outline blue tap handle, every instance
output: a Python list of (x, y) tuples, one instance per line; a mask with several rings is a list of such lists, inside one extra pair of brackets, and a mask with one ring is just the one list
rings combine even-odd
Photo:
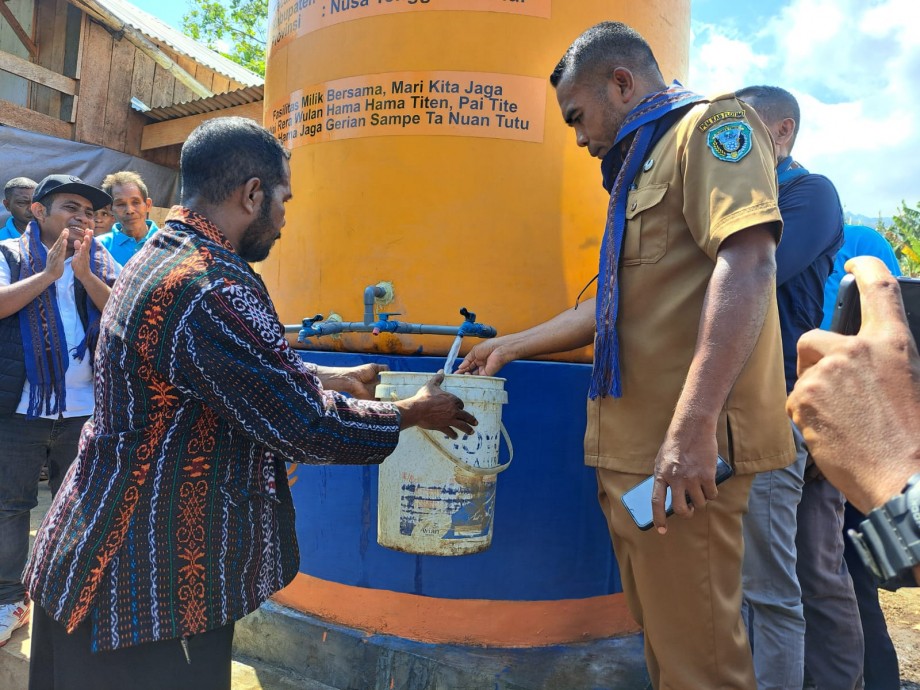
[(460, 327), (457, 334), (465, 337), (470, 336), (482, 338), (492, 338), (496, 336), (497, 332), (495, 328), (489, 325), (471, 322), (464, 322)]
[(458, 331), (458, 335), (462, 337), (472, 336), (482, 338), (492, 338), (496, 336), (497, 332), (495, 328), (484, 324), (476, 323), (476, 314), (463, 307), (459, 312), (465, 319)]
[(379, 320), (373, 324), (372, 334), (376, 336), (381, 332), (385, 332), (396, 333), (400, 325), (400, 321), (390, 321), (388, 317), (402, 315), (398, 312), (379, 312), (378, 314)]
[(317, 314), (313, 317), (304, 319), (302, 323), (302, 328), (298, 334), (298, 342), (303, 342), (307, 339), (322, 334), (315, 328), (315, 324), (324, 319), (323, 314)]

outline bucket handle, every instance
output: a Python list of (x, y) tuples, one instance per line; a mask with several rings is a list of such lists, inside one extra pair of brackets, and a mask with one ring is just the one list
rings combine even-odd
[[(419, 430), (429, 443), (433, 446), (452, 463), (460, 469), (472, 474), (480, 476), (490, 476), (499, 474), (508, 468), (513, 460), (514, 454), (513, 446), (510, 437), (504, 424), (500, 421), (500, 431), (509, 449), (509, 460), (504, 464), (492, 467), (478, 467), (470, 465), (454, 457), (451, 453), (447, 452), (439, 442), (433, 435), (431, 431), (421, 428)], [(400, 399), (394, 390), (391, 394), (391, 399), (395, 401)]]
[(492, 467), (479, 467), (470, 465), (458, 459), (442, 447), (431, 431), (424, 429), (419, 429), (428, 442), (432, 445), (445, 457), (458, 468), (471, 474), (479, 476), (490, 476), (499, 474), (509, 467), (513, 459), (514, 454), (513, 447), (510, 437), (504, 424), (500, 421), (500, 431), (509, 449), (509, 460), (504, 464)]

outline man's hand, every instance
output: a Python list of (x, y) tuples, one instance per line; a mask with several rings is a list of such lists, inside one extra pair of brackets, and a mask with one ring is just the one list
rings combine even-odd
[(414, 426), (443, 433), (452, 439), (458, 438), (455, 429), (465, 434), (472, 434), (474, 426), (478, 423), (474, 416), (463, 410), (464, 404), (460, 398), (442, 390), (440, 386), (444, 379), (444, 372), (440, 371), (412, 397), (395, 403), (401, 413), (401, 429)]
[(65, 228), (48, 252), (44, 272), (54, 281), (60, 278), (63, 274), (65, 261), (67, 257), (67, 246), (69, 234), (69, 230)]
[[(83, 232), (82, 238), (74, 243), (75, 251), (72, 261), (72, 267), (75, 278), (83, 282), (92, 274), (90, 266), (90, 250), (93, 239), (93, 231), (86, 228)], [(63, 231), (68, 233), (68, 230)]]
[(666, 487), (671, 486), (673, 511), (684, 519), (693, 517), (694, 509), (717, 497), (715, 482), (715, 465), (718, 452), (717, 427), (721, 409), (760, 336), (768, 306), (772, 300), (775, 281), (775, 234), (772, 224), (760, 224), (736, 233), (722, 242), (704, 300), (694, 355), (663, 444), (656, 458), (652, 504), (654, 523), (661, 534), (667, 531), (664, 503)]
[(512, 361), (561, 352), (565, 352), (588, 345), (593, 342), (595, 321), (595, 297), (583, 302), (581, 307), (567, 310), (547, 321), (521, 332), (513, 333), (487, 340), (475, 346), (467, 355), (457, 370), (457, 374), (473, 374), (493, 376), (506, 364)]
[(702, 424), (696, 425), (686, 431), (674, 430), (674, 423), (656, 457), (652, 498), (653, 521), (660, 534), (664, 534), (667, 530), (665, 507), (666, 488), (671, 487), (673, 512), (683, 518), (693, 517), (695, 506), (704, 506), (707, 501), (714, 500), (719, 494), (715, 483), (716, 461), (718, 453), (715, 429)]
[(319, 370), (319, 377), (325, 389), (346, 393), (358, 399), (374, 400), (376, 386), (379, 382), (379, 372), (388, 370), (388, 366), (374, 363), (370, 363), (354, 367), (324, 367)]
[(906, 321), (898, 283), (881, 261), (871, 257), (857, 257), (847, 262), (846, 270), (854, 274), (860, 292), (862, 325), (857, 336), (846, 336), (817, 329), (804, 334), (798, 342), (798, 381), (787, 402), (787, 411), (802, 432), (809, 449), (823, 473), (861, 512), (868, 512), (901, 492), (907, 478), (920, 470), (920, 358)]
[(507, 346), (505, 338), (497, 337), (482, 342), (473, 347), (461, 363), (456, 371), (457, 374), (472, 374), (488, 376), (493, 376), (506, 364), (515, 358)]

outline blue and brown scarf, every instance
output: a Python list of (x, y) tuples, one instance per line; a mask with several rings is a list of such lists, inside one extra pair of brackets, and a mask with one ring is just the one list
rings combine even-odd
[[(684, 89), (675, 81), (670, 88), (651, 94), (642, 100), (626, 117), (609, 152), (605, 156), (602, 165), (605, 188), (611, 193), (600, 257), (598, 291), (596, 305), (596, 330), (594, 362), (589, 392), (590, 399), (611, 395), (616, 398), (622, 397), (622, 391), (619, 361), (619, 342), (616, 328), (619, 292), (618, 271), (626, 222), (626, 209), (629, 190), (644, 160), (655, 144), (683, 114), (683, 110), (705, 98)], [(629, 137), (633, 137), (624, 155), (623, 150)]]
[[(66, 338), (57, 300), (56, 285), (52, 284), (18, 313), (25, 360), (26, 375), (30, 388), (27, 417), (32, 418), (44, 415), (58, 414), (66, 410), (65, 373), (68, 367)], [(21, 259), (19, 281), (44, 271), (47, 259), (47, 250), (40, 240), (40, 230), (36, 222), (32, 220), (19, 240)], [(82, 289), (85, 302), (87, 319), (84, 339), (70, 351), (75, 360), (82, 360), (87, 350), (94, 352), (99, 333), (100, 311)], [(114, 282), (116, 267), (110, 255), (94, 240), (90, 248), (90, 266), (93, 273), (109, 286)]]

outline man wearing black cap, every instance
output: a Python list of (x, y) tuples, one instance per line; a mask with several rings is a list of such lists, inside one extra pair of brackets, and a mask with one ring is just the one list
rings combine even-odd
[(27, 559), (30, 510), (37, 504), (37, 487), (42, 464), (48, 464), (50, 489), (55, 493), (76, 454), (81, 427), (93, 409), (92, 355), (99, 330), (99, 318), (120, 267), (93, 237), (94, 211), (111, 203), (110, 196), (70, 175), (50, 175), (35, 188), (31, 209), (34, 217), (20, 238), (0, 241), (0, 446), (0, 579), (0, 647), (6, 644), (14, 630), (28, 622), (30, 604), (20, 575)]

